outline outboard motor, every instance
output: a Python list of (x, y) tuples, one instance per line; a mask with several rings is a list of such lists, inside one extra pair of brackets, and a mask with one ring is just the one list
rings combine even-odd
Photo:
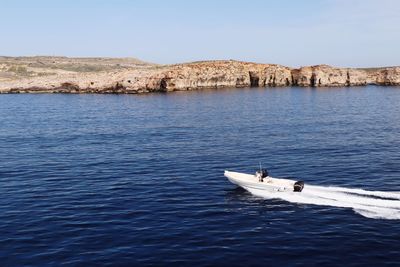
[(292, 191), (297, 192), (301, 192), (303, 190), (304, 186), (304, 182), (302, 181), (298, 181), (294, 183), (294, 190)]

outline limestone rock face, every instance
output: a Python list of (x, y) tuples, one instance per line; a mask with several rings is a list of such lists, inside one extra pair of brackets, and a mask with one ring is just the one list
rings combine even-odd
[(276, 86), (284, 86), (291, 85), (291, 72), (290, 68), (278, 65), (261, 64), (233, 61), (215, 61), (213, 62), (202, 62), (179, 65), (174, 65), (165, 72), (161, 82), (163, 91), (189, 90), (205, 88), (238, 87), (253, 87)]
[(161, 83), (161, 90), (166, 91), (189, 90), (207, 88), (236, 87), (259, 86), (265, 86), (264, 68), (268, 65), (233, 61), (215, 61), (213, 62), (201, 62), (178, 65), (173, 65), (164, 72)]
[(293, 78), (293, 84), (300, 86), (310, 86), (314, 87), (325, 86), (344, 86), (349, 85), (348, 69), (335, 68), (325, 65), (317, 65), (319, 66), (304, 67), (297, 69), (292, 70)]
[(348, 69), (333, 68), (329, 66), (325, 65), (320, 65), (322, 66), (318, 66), (314, 67), (313, 71), (313, 75), (311, 79), (311, 86), (344, 86), (349, 85), (349, 80), (350, 78), (348, 74)]
[(292, 84), (292, 74), (290, 68), (278, 65), (269, 65), (265, 70), (265, 75), (266, 81), (265, 85), (270, 86), (288, 86)]
[(379, 70), (377, 75), (376, 76), (376, 81), (375, 79), (376, 84), (381, 85), (399, 85), (400, 83), (400, 67), (393, 67), (391, 68), (387, 68), (381, 69)]
[[(0, 93), (36, 93), (40, 92), (55, 93), (129, 93), (134, 94), (138, 93), (161, 92), (192, 90), (207, 88), (238, 87), (294, 86), (309, 87), (342, 86), (358, 86), (370, 84), (383, 85), (400, 85), (400, 67), (375, 68), (365, 69), (337, 68), (326, 65), (309, 66), (296, 69), (274, 64), (262, 64), (234, 61), (209, 61), (170, 65), (134, 65), (129, 61), (123, 66), (110, 59), (103, 61), (96, 60), (95, 64), (103, 62), (100, 68), (90, 62), (86, 61), (83, 70), (65, 59), (66, 63), (60, 64), (65, 70), (58, 70), (53, 74), (53, 68), (44, 69), (42, 62), (36, 64), (28, 64), (22, 65), (20, 58), (8, 58), (5, 63), (0, 64)], [(18, 62), (18, 67), (10, 67), (10, 63)], [(50, 64), (53, 58), (48, 58), (46, 64)]]
[(291, 70), (293, 79), (292, 84), (296, 86), (324, 87), (328, 86), (332, 87), (337, 86), (357, 86), (370, 84), (381, 85), (400, 85), (400, 68), (398, 67), (367, 69), (337, 68), (326, 65), (316, 65), (318, 66), (304, 67)]
[(292, 78), (292, 84), (295, 86), (311, 86), (312, 82), (311, 83), (311, 79), (313, 75), (312, 67), (303, 67), (299, 69), (293, 69), (291, 70)]
[(357, 69), (348, 69), (349, 77), (349, 85), (356, 86), (363, 86), (368, 84), (372, 84), (373, 79), (371, 76), (370, 78), (368, 74), (365, 70)]

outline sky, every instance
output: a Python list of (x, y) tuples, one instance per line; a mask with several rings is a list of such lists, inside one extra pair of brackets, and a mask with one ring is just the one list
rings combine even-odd
[(156, 63), (177, 63), (201, 60), (231, 59), (264, 63), (273, 63), (296, 67), (308, 65), (325, 64), (343, 67), (371, 67), (400, 65), (400, 1), (395, 0), (197, 0), (35, 0), (0, 0), (0, 56), (28, 56), (41, 55), (83, 57), (133, 57)]

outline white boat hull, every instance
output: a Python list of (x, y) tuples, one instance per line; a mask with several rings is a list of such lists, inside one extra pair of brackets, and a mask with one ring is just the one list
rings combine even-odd
[(249, 191), (252, 189), (263, 190), (271, 192), (292, 192), (294, 191), (301, 192), (303, 186), (300, 188), (298, 188), (298, 183), (303, 183), (288, 179), (277, 178), (269, 177), (270, 176), (263, 178), (261, 182), (258, 177), (255, 175), (248, 174), (228, 171), (224, 171), (224, 176), (227, 177), (230, 182), (239, 186)]

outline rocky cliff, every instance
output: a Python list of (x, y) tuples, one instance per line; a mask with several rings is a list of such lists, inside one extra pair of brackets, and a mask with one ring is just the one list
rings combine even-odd
[(154, 65), (135, 60), (123, 59), (78, 59), (43, 57), (23, 58), (4, 58), (0, 59), (0, 93), (50, 92), (71, 93), (133, 93), (164, 92), (201, 89), (206, 88), (295, 86), (310, 87), (339, 86), (355, 86), (372, 84), (377, 85), (400, 85), (400, 67), (360, 69), (348, 68), (337, 68), (326, 65), (303, 67), (298, 69), (272, 64), (262, 64), (234, 61), (209, 61), (170, 65)]

